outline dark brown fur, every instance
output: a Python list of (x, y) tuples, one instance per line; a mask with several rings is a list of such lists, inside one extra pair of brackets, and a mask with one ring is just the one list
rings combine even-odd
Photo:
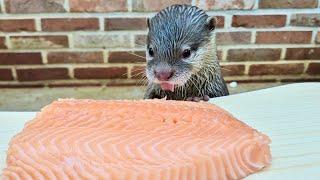
[[(214, 30), (216, 23), (215, 18), (211, 18), (202, 10), (194, 6), (184, 5), (174, 5), (161, 11), (154, 17), (148, 21), (149, 31), (147, 41), (148, 48), (152, 48), (154, 55), (148, 59), (146, 73), (149, 81), (147, 91), (144, 97), (145, 99), (160, 98), (165, 98), (173, 100), (185, 100), (190, 97), (203, 97), (207, 95), (211, 98), (228, 95), (229, 93), (225, 82), (221, 73), (221, 68), (218, 62)], [(160, 86), (155, 80), (153, 72), (157, 68), (168, 68), (174, 70), (175, 76), (169, 81), (176, 82), (180, 82), (179, 86), (175, 87), (174, 92), (162, 90)], [(182, 60), (181, 53), (184, 47), (189, 48), (192, 53), (192, 58)]]

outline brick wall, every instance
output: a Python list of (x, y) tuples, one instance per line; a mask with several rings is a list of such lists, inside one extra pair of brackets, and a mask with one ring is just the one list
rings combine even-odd
[(226, 81), (235, 80), (241, 82), (320, 81), (320, 1), (316, 0), (177, 0), (173, 1), (165, 0), (90, 0), (1, 0), (0, 25), (0, 87), (38, 87), (91, 86), (112, 86), (135, 85), (141, 83), (141, 74), (144, 64), (144, 48), (147, 29), (145, 22), (146, 18), (153, 16), (155, 12), (173, 3), (186, 3), (200, 6), (210, 14), (218, 17), (219, 21), (217, 32), (217, 39), (219, 54)]

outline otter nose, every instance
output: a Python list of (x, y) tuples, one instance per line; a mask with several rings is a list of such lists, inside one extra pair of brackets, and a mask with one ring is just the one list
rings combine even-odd
[(173, 76), (173, 72), (172, 70), (170, 71), (155, 71), (155, 75), (158, 80), (161, 81), (167, 81)]

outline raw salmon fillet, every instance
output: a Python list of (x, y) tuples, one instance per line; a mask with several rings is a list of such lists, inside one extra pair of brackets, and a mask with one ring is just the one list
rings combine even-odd
[(156, 100), (141, 100), (137, 101), (121, 100), (108, 101), (104, 100), (83, 100), (65, 99), (56, 101), (42, 109), (33, 120), (26, 124), (22, 132), (18, 134), (11, 140), (7, 154), (7, 166), (3, 171), (2, 176), (6, 179), (101, 179), (128, 179), (132, 180), (153, 179), (192, 179), (196, 180), (213, 179), (240, 179), (260, 170), (270, 164), (271, 158), (269, 147), (270, 141), (268, 137), (236, 119), (226, 111), (212, 104), (176, 101)]

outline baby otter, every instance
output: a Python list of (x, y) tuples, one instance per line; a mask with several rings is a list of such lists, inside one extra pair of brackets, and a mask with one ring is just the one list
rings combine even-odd
[(152, 18), (148, 20), (148, 26), (149, 30), (147, 38), (147, 48), (146, 57), (147, 61), (146, 74), (148, 81), (148, 87), (144, 99), (163, 98), (174, 100), (185, 100), (198, 101), (203, 100), (207, 101), (214, 97), (225, 96), (229, 94), (226, 84), (222, 76), (220, 66), (218, 62), (214, 30), (216, 26), (216, 18), (208, 16), (205, 11), (195, 6), (187, 5), (173, 5), (162, 10)]

